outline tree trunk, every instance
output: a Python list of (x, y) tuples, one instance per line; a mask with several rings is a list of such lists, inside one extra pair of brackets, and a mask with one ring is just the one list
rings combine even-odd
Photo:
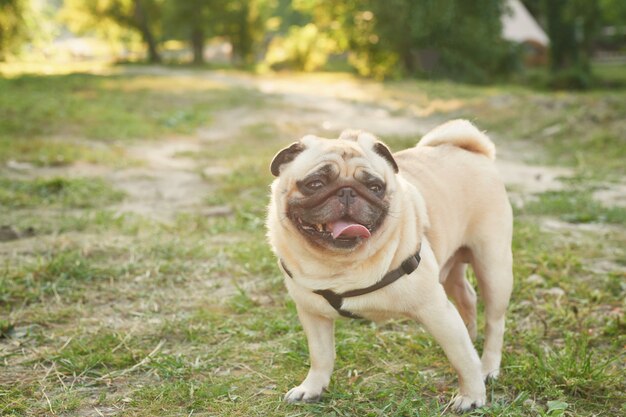
[(239, 12), (239, 24), (231, 40), (233, 47), (233, 57), (236, 61), (236, 64), (245, 66), (253, 63), (253, 42), (251, 30), (251, 22), (248, 21), (249, 13), (249, 5), (243, 1), (242, 8)]
[(401, 60), (403, 64), (405, 70), (410, 76), (415, 75), (416, 70), (415, 59), (410, 44), (407, 44), (402, 47), (401, 54)]
[(591, 72), (591, 58), (594, 52), (594, 41), (601, 27), (602, 18), (601, 15), (601, 10), (598, 2), (589, 2), (585, 11), (586, 12), (580, 29), (582, 30), (581, 48), (583, 52), (582, 63), (589, 72)]
[(204, 63), (204, 55), (203, 57), (204, 49), (204, 31), (200, 28), (194, 28), (191, 32), (191, 41), (193, 53), (193, 63), (198, 65)]
[(150, 28), (147, 14), (146, 13), (141, 0), (134, 0), (134, 6), (135, 4), (134, 14), (137, 26), (148, 49), (148, 59), (150, 63), (161, 63), (161, 58), (157, 49), (157, 44), (154, 36)]
[(579, 46), (576, 37), (576, 28), (574, 23), (566, 18), (566, 8), (568, 4), (568, 0), (546, 0), (546, 11), (547, 29), (550, 40), (551, 71), (556, 72), (563, 69), (579, 66)]

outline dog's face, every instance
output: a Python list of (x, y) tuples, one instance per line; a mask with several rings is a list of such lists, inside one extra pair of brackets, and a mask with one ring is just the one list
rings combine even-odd
[(395, 189), (395, 174), (398, 168), (389, 150), (371, 134), (356, 132), (344, 132), (339, 139), (325, 139), (308, 135), (277, 154), (271, 164), (272, 173), (278, 177), (279, 191), (275, 189), (274, 197), (289, 227), (295, 229), (300, 236), (317, 249), (336, 251), (354, 250), (369, 239), (375, 238), (378, 231), (383, 225), (389, 213), (391, 198)]

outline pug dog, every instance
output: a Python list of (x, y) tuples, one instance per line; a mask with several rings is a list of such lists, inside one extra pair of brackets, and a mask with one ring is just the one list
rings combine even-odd
[[(495, 147), (491, 140), (468, 121), (454, 120), (439, 126), (425, 135), (416, 146), (394, 154), (372, 134), (361, 131), (344, 131), (337, 140), (308, 135), (277, 153), (271, 163), (271, 172), (276, 177), (272, 184), (267, 223), (269, 241), (276, 255), (308, 341), (310, 368), (304, 381), (284, 395), (287, 402), (316, 402), (329, 384), (335, 358), (334, 339), (334, 320), (341, 317), (357, 317), (378, 321), (393, 318), (410, 318), (420, 322), (441, 346), (458, 375), (460, 391), (451, 401), (453, 410), (462, 411), (483, 406), (486, 400), (485, 380), (498, 377), (505, 326), (505, 315), (513, 284), (511, 240), (512, 236), (512, 210), (504, 186), (495, 166)], [(476, 293), (465, 276), (468, 263), (476, 275), (479, 292), (483, 299), (486, 325), (482, 358), (478, 355), (472, 343), (476, 336)]]

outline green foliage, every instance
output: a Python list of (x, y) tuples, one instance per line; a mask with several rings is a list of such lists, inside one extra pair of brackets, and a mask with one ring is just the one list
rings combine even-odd
[(226, 4), (225, 0), (191, 0), (187, 1), (166, 1), (163, 6), (164, 22), (164, 29), (166, 37), (183, 38), (189, 40), (192, 46), (194, 56), (193, 60), (195, 64), (199, 64), (203, 62), (204, 43), (206, 38), (210, 36), (215, 36), (220, 34), (219, 28), (224, 17), (222, 12)]
[(245, 67), (253, 64), (259, 51), (259, 47), (265, 36), (267, 28), (267, 21), (271, 17), (276, 6), (276, 0), (235, 0), (231, 1), (223, 0), (193, 0), (189, 1), (166, 1), (164, 5), (164, 17), (167, 35), (182, 37), (190, 40), (194, 54), (194, 63), (201, 63), (204, 41), (205, 37), (222, 37), (231, 42), (233, 49), (233, 56), (235, 63)]
[(271, 15), (276, 4), (275, 0), (233, 0), (227, 2), (220, 17), (220, 24), (221, 28), (219, 34), (224, 36), (229, 39), (233, 47), (233, 53), (236, 63), (246, 66), (251, 65), (255, 62), (255, 55), (260, 51), (258, 50), (266, 32), (266, 23)]
[(99, 1), (86, 2), (81, 0), (64, 0), (63, 5), (58, 14), (58, 19), (72, 32), (79, 35), (89, 35), (96, 36), (105, 40), (112, 44), (120, 43), (128, 45), (135, 41), (139, 40), (140, 36), (135, 29), (124, 23), (120, 22), (116, 15), (130, 14), (131, 10), (131, 5), (130, 0), (118, 5), (114, 12), (109, 10), (113, 8), (113, 1), (109, 2)]
[(304, 26), (292, 26), (285, 37), (279, 35), (273, 38), (269, 46), (265, 58), (265, 62), (271, 67), (275, 69), (280, 68), (289, 68), (304, 71), (313, 71), (322, 67), (326, 64), (329, 55), (337, 50), (336, 42), (329, 37), (326, 33), (321, 33), (316, 25), (310, 23)]
[[(601, 10), (603, 22), (607, 24), (612, 25), (622, 26), (621, 29), (623, 33), (626, 28), (623, 27), (626, 22), (626, 3), (620, 0), (599, 0), (598, 2)], [(621, 28), (615, 28), (619, 30)]]
[(8, 53), (13, 51), (21, 42), (27, 38), (25, 14), (27, 9), (27, 0), (0, 0), (0, 61), (3, 61)]
[[(349, 64), (361, 75), (379, 79), (412, 76), (427, 78), (447, 78), (478, 83), (490, 83), (520, 69), (521, 46), (501, 40), (501, 15), (506, 12), (506, 0), (478, 0), (470, 2), (459, 0), (388, 0), (383, 2), (374, 0), (200, 0), (64, 0), (58, 18), (74, 33), (104, 38), (122, 49), (134, 51), (137, 43), (142, 42), (148, 50), (148, 60), (160, 62), (160, 45), (169, 41), (185, 40), (191, 44), (195, 63), (202, 64), (205, 39), (214, 38), (232, 43), (232, 63), (244, 68), (251, 68), (265, 57), (264, 62), (277, 69), (290, 68), (306, 71), (323, 68), (330, 54), (332, 68), (346, 70)], [(524, 0), (526, 5), (548, 31), (551, 41), (552, 77), (543, 84), (555, 88), (589, 88), (595, 79), (591, 76), (590, 57), (599, 40), (606, 41), (599, 29), (604, 26), (615, 27), (613, 46), (619, 46), (626, 37), (625, 27), (626, 9), (622, 0), (589, 1), (585, 0)], [(26, 0), (2, 0), (0, 4), (0, 58), (26, 41), (32, 41), (38, 29), (52, 20), (49, 12), (36, 12), (34, 4), (45, 3)]]
[(110, 40), (117, 39), (127, 40), (134, 35), (139, 35), (147, 46), (149, 61), (154, 62), (160, 62), (160, 56), (157, 49), (158, 35), (161, 29), (161, 6), (162, 0), (96, 0), (92, 1), (72, 0), (65, 0), (63, 8), (60, 12), (60, 19), (65, 22), (73, 32), (85, 34), (99, 34)]
[(171, 37), (182, 36), (186, 38), (191, 35), (191, 31), (199, 28), (207, 31), (207, 35), (211, 33), (210, 30), (212, 25), (217, 23), (220, 10), (224, 8), (225, 0), (189, 0), (184, 2), (174, 1), (165, 1), (163, 5), (164, 18), (164, 22), (166, 26), (166, 36)]

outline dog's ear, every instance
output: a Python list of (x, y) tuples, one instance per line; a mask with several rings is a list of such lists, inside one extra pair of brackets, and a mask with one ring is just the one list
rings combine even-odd
[(373, 148), (375, 152), (389, 162), (393, 169), (395, 173), (398, 173), (399, 171), (398, 165), (393, 157), (391, 152), (387, 147), (387, 146), (380, 142), (376, 142)]
[(276, 177), (278, 177), (280, 173), (280, 167), (284, 164), (288, 163), (294, 160), (301, 152), (305, 150), (305, 146), (300, 142), (295, 142), (288, 147), (283, 149), (276, 154), (273, 159), (270, 166), (271, 173)]

